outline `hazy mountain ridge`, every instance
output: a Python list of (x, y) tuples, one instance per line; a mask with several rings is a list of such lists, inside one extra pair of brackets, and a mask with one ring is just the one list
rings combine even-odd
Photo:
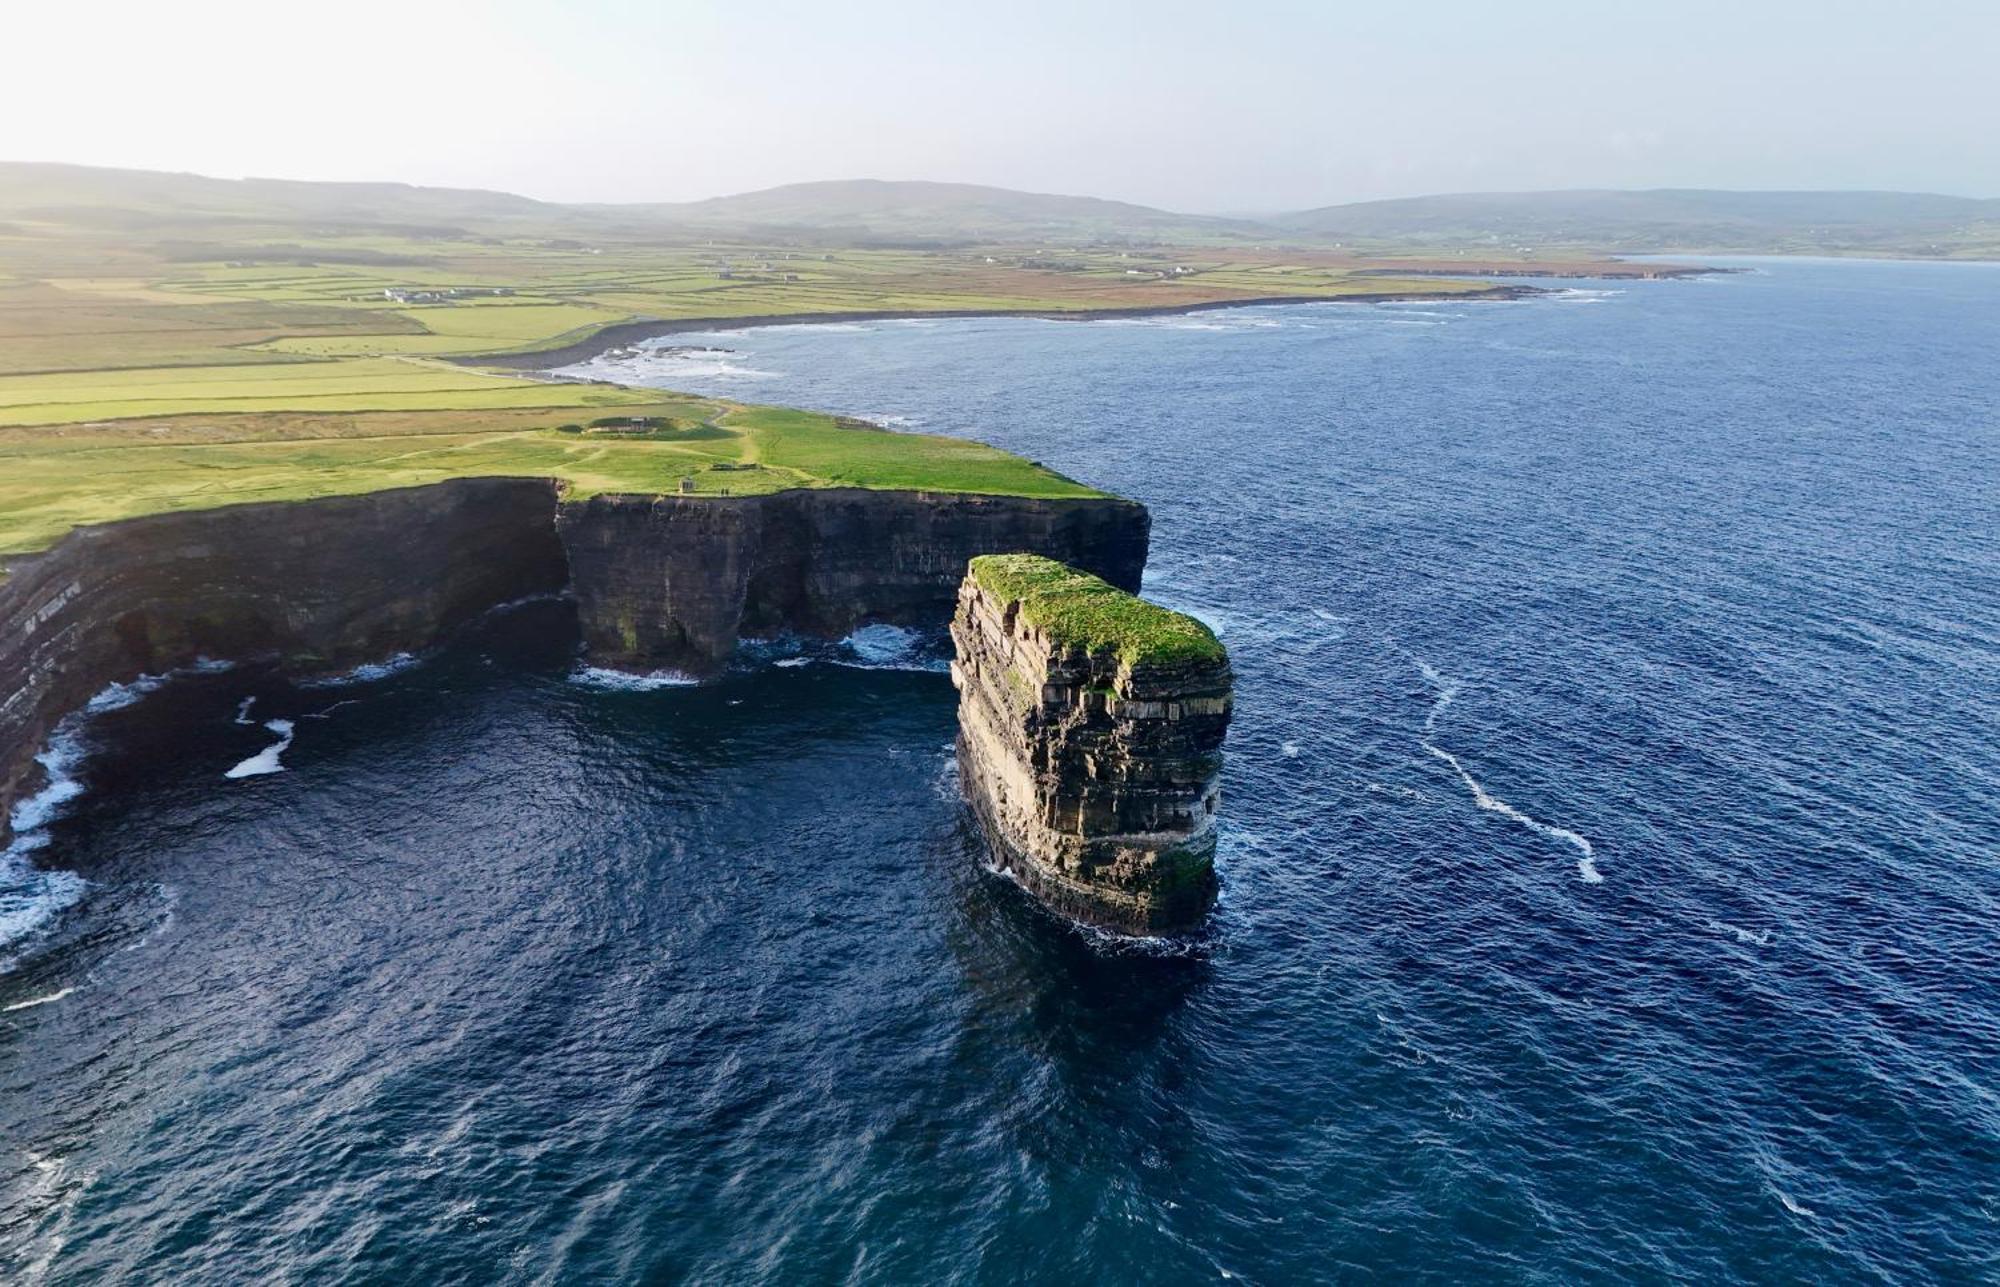
[(1082, 235), (1096, 238), (1252, 236), (1270, 233), (1252, 222), (1176, 213), (1109, 199), (1025, 192), (983, 185), (921, 181), (845, 180), (794, 184), (693, 202), (587, 207), (620, 219), (649, 218), (676, 225), (701, 228), (842, 231), (878, 236), (983, 239)]
[(1549, 250), (1639, 253), (1654, 251), (1854, 253), (1963, 258), (2000, 257), (2000, 200), (1920, 193), (1854, 191), (1598, 190), (1449, 194), (1336, 205), (1256, 219), (1183, 214), (1126, 202), (955, 183), (861, 180), (802, 183), (682, 203), (562, 204), (493, 191), (402, 184), (243, 179), (40, 163), (0, 163), (0, 217), (136, 228), (222, 222), (297, 227), (328, 224), (415, 228), (447, 234), (833, 240), (926, 243), (1234, 243), (1330, 245), (1363, 253), (1470, 250), (1518, 256)]
[(1325, 238), (1427, 245), (1567, 245), (1612, 250), (1673, 249), (1709, 250), (1856, 249), (1875, 247), (1922, 253), (1933, 240), (1942, 250), (1951, 242), (2000, 245), (2000, 200), (1886, 191), (1743, 191), (1696, 189), (1654, 189), (1452, 194), (1337, 205), (1275, 217), (1269, 222), (1287, 232)]

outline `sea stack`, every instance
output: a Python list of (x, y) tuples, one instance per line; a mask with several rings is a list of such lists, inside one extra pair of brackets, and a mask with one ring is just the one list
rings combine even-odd
[(974, 558), (961, 585), (952, 631), (956, 652), (951, 674), (960, 694), (958, 752), (963, 787), (991, 842), (997, 862), (1052, 908), (1085, 923), (1133, 934), (1175, 934), (1198, 927), (1215, 897), (1214, 856), (1222, 746), (1232, 710), (1232, 678), (1226, 650), (1203, 623), (1134, 596), (1090, 574), (1037, 555), (1011, 554)]

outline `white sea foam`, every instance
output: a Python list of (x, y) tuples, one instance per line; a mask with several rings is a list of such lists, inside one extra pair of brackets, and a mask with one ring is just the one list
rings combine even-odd
[(84, 708), (86, 715), (96, 715), (130, 706), (165, 683), (167, 676), (144, 674), (124, 683), (113, 682), (89, 699)]
[(250, 713), (256, 702), (256, 697), (252, 696), (242, 699), (232, 722), (241, 726), (248, 726), (254, 722), (250, 717)]
[(939, 672), (949, 669), (944, 658), (926, 655), (925, 636), (919, 631), (888, 624), (877, 623), (858, 627), (841, 644), (855, 655), (853, 659), (837, 655), (829, 659), (836, 664), (865, 669), (885, 669)]
[(778, 659), (773, 664), (778, 667), (789, 668), (803, 667), (811, 664), (812, 659), (808, 657), (797, 656)]
[(398, 652), (381, 662), (365, 663), (343, 673), (304, 681), (299, 686), (303, 688), (335, 687), (384, 679), (415, 667), (423, 659), (409, 652)]
[(1425, 740), (1421, 745), (1430, 753), (1450, 765), (1473, 794), (1475, 802), (1480, 809), (1497, 813), (1551, 839), (1562, 841), (1575, 847), (1580, 855), (1578, 862), (1579, 877), (1587, 883), (1601, 883), (1602, 877), (1594, 863), (1594, 850), (1590, 841), (1573, 830), (1545, 823), (1521, 811), (1505, 801), (1490, 794), (1464, 767), (1456, 757)]
[(1458, 683), (1445, 677), (1422, 659), (1410, 654), (1405, 655), (1410, 655), (1424, 677), (1438, 691), (1438, 697), (1425, 718), (1423, 729), (1426, 736), (1434, 730), (1439, 718), (1455, 699), (1459, 691)]
[(1589, 840), (1573, 830), (1541, 821), (1488, 792), (1455, 756), (1432, 743), (1429, 738), (1443, 712), (1457, 696), (1460, 685), (1444, 676), (1424, 660), (1406, 652), (1426, 679), (1438, 692), (1438, 697), (1426, 717), (1420, 744), (1427, 752), (1451, 766), (1472, 794), (1476, 805), (1483, 810), (1500, 814), (1544, 836), (1573, 846), (1579, 852), (1578, 867), (1579, 876), (1586, 884), (1602, 883), (1602, 876), (1594, 863), (1594, 848)]
[(44, 750), (34, 757), (43, 769), (47, 780), (39, 791), (14, 803), (9, 822), (17, 836), (39, 831), (57, 816), (62, 807), (82, 794), (84, 789), (76, 774), (87, 753), (77, 726), (80, 721), (71, 718), (59, 725)]
[(1767, 929), (1757, 934), (1741, 927), (1717, 920), (1710, 920), (1710, 928), (1720, 933), (1730, 933), (1741, 943), (1757, 946), (1768, 946), (1772, 941), (1773, 936), (1772, 931)]
[(44, 996), (10, 1004), (0, 1008), (0, 1013), (10, 1013), (30, 1009), (62, 1000), (74, 992), (74, 988), (63, 988), (54, 993)]
[(1287, 758), (1297, 758), (1300, 754), (1300, 748), (1297, 742), (1288, 740), (1281, 744), (1281, 754)]
[[(89, 751), (82, 737), (83, 726), (93, 716), (128, 707), (178, 674), (210, 674), (230, 669), (233, 663), (200, 657), (190, 665), (164, 675), (142, 675), (129, 682), (109, 684), (92, 697), (81, 710), (61, 720), (37, 759), (46, 779), (40, 790), (15, 802), (8, 816), (14, 839), (0, 855), (0, 948), (8, 947), (41, 930), (82, 898), (90, 883), (72, 872), (40, 869), (27, 858), (51, 843), (47, 828), (85, 789), (78, 772)], [(0, 973), (11, 968), (11, 961), (0, 959)]]
[[(49, 844), (46, 828), (66, 805), (84, 793), (76, 773), (87, 753), (75, 726), (81, 721), (72, 718), (59, 727), (46, 749), (36, 757), (48, 780), (39, 792), (16, 802), (9, 816), (15, 839), (0, 855), (0, 948), (9, 948), (48, 926), (56, 917), (82, 899), (89, 884), (73, 872), (36, 868), (28, 856)], [(12, 960), (0, 960), (0, 973), (12, 969)]]
[(569, 682), (582, 686), (613, 691), (647, 691), (698, 685), (699, 679), (681, 672), (663, 669), (645, 673), (630, 672), (601, 667), (580, 666), (568, 675)]
[(279, 719), (265, 721), (264, 728), (278, 736), (280, 740), (241, 762), (225, 772), (225, 778), (234, 779), (272, 774), (285, 771), (280, 757), (293, 743), (295, 736), (293, 721)]
[(655, 372), (672, 378), (694, 378), (728, 380), (769, 380), (782, 378), (782, 373), (753, 368), (725, 359), (700, 360), (681, 358), (673, 361), (671, 366)]

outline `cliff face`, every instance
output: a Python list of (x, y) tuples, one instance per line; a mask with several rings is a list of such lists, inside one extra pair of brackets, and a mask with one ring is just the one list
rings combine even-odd
[(1231, 713), (1231, 672), (1219, 646), (1203, 656), (1122, 656), (1113, 648), (1080, 646), (1024, 612), (1021, 600), (982, 584), (975, 570), (962, 584), (952, 630), (956, 651), (951, 675), (960, 692), (959, 760), (962, 785), (1002, 864), (1043, 901), (1075, 919), (1132, 933), (1173, 933), (1198, 925), (1217, 892), (1213, 864), (1222, 745)]
[(1112, 499), (1058, 500), (846, 490), (805, 491), (744, 498), (605, 496), (559, 507), (556, 486), (547, 480), (475, 479), (342, 498), (216, 508), (78, 529), (45, 553), (11, 560), (0, 586), (0, 845), (8, 841), (8, 812), (40, 772), (33, 760), (60, 719), (108, 685), (208, 660), (274, 658), (297, 672), (325, 673), (429, 647), (477, 613), (513, 599), (569, 588), (577, 600), (589, 658), (600, 665), (713, 672), (726, 662), (739, 636), (788, 630), (832, 636), (869, 621), (941, 625), (970, 557), (996, 550), (1054, 553), (1136, 589), (1147, 552), (1148, 518), (1143, 506)]
[(940, 624), (948, 618), (970, 558), (1009, 550), (1041, 553), (1091, 570), (1120, 586), (1137, 590), (1147, 554), (1149, 518), (1143, 506), (1117, 499), (1042, 499), (825, 488), (752, 497), (602, 496), (561, 507), (558, 522), (570, 562), (581, 627), (594, 662), (641, 670), (672, 668), (705, 675), (725, 664), (738, 638), (788, 631), (834, 638), (863, 623)]
[(335, 671), (430, 645), (477, 613), (512, 599), (562, 589), (567, 571), (554, 526), (555, 487), (540, 480), (478, 479), (308, 502), (243, 505), (77, 529), (44, 554), (13, 560), (0, 587), (0, 842), (4, 842), (8, 815), (55, 723), (109, 684), (185, 666), (202, 658), (236, 660), (270, 655), (305, 673)]

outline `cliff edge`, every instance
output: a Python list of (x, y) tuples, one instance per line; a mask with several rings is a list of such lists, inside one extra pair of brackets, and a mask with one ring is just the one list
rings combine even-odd
[(951, 675), (960, 693), (958, 754), (963, 789), (986, 830), (998, 863), (1057, 911), (1085, 922), (1128, 933), (1169, 934), (1197, 927), (1215, 898), (1214, 849), (1222, 747), (1232, 710), (1232, 678), (1226, 650), (1201, 622), (1138, 598), (1095, 576), (1036, 555), (1012, 554), (974, 558), (960, 587), (952, 631), (956, 652)]
[(478, 613), (517, 598), (561, 592), (574, 597), (586, 659), (600, 666), (712, 674), (725, 667), (740, 637), (792, 633), (834, 637), (870, 622), (941, 626), (948, 620), (969, 559), (997, 551), (1034, 550), (1073, 561), (1136, 590), (1146, 558), (1150, 519), (1142, 505), (1109, 497), (1030, 497), (847, 488), (803, 489), (746, 497), (603, 495), (569, 501), (553, 479), (486, 478), (320, 499), (223, 506), (76, 528), (45, 552), (14, 558), (0, 581), (0, 847), (9, 841), (11, 807), (42, 780), (35, 757), (62, 719), (107, 686), (207, 661), (271, 660), (296, 674), (325, 673), (432, 647)]

